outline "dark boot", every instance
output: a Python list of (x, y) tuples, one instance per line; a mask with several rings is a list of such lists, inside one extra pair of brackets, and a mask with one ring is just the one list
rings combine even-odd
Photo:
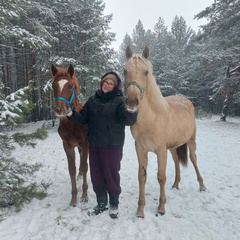
[(118, 218), (118, 209), (119, 199), (118, 195), (117, 197), (111, 197), (110, 195), (110, 206), (109, 213), (110, 217), (114, 219)]
[(96, 194), (97, 202), (99, 205), (102, 204), (103, 204), (107, 205), (108, 203), (108, 198), (107, 193), (103, 193), (105, 194)]
[(107, 205), (103, 204), (98, 204), (98, 205), (94, 207), (94, 214), (97, 215), (107, 210), (108, 210), (108, 209)]
[(96, 195), (97, 199), (97, 201), (98, 205), (94, 207), (94, 212), (97, 216), (100, 212), (101, 213), (105, 211), (108, 210), (107, 204), (108, 204), (107, 192), (106, 194)]

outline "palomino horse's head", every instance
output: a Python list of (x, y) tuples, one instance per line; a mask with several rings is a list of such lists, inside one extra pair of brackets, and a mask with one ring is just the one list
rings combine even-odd
[(76, 103), (75, 103), (78, 98), (77, 96), (80, 94), (80, 87), (75, 76), (73, 64), (70, 64), (67, 70), (61, 68), (57, 68), (53, 63), (51, 66), (51, 72), (53, 79), (52, 86), (54, 91), (55, 105), (54, 112), (55, 110), (55, 115), (58, 117), (65, 117), (67, 113), (71, 110)]
[(146, 45), (142, 53), (142, 54), (133, 54), (131, 49), (129, 45), (126, 49), (126, 54), (127, 62), (125, 66), (124, 71), (125, 78), (124, 83), (126, 99), (126, 106), (128, 110), (133, 112), (138, 110), (139, 103), (144, 96), (148, 83), (149, 74), (150, 75), (152, 75), (152, 68), (151, 64), (148, 60), (149, 56), (149, 49)]

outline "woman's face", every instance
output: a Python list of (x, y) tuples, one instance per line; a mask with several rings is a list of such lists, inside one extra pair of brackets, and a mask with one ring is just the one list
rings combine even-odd
[(105, 79), (103, 82), (102, 87), (102, 91), (105, 93), (112, 91), (115, 87), (115, 84), (113, 80), (111, 79)]

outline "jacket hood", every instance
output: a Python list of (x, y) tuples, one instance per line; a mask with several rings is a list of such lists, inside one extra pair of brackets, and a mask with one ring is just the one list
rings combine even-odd
[[(119, 90), (122, 90), (122, 83), (121, 79), (117, 73), (113, 71), (111, 71), (106, 73), (101, 77), (101, 81), (100, 86), (102, 88), (103, 81), (105, 78), (105, 77), (109, 75), (110, 77), (111, 78), (115, 76), (116, 80), (117, 80), (117, 84), (115, 88)], [(115, 82), (115, 79), (112, 80)]]

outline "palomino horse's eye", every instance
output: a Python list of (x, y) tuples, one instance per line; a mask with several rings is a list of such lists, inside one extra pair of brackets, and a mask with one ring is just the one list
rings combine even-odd
[(145, 71), (144, 75), (147, 76), (148, 75), (148, 71)]

